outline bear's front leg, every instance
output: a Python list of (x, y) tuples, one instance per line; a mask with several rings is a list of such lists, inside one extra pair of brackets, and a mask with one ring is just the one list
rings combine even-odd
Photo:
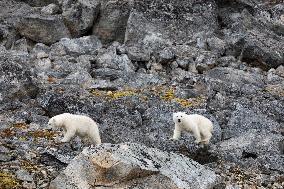
[(73, 136), (74, 136), (76, 131), (74, 130), (67, 130), (65, 134), (64, 135), (63, 139), (60, 141), (64, 143), (66, 142), (69, 142)]
[(172, 139), (174, 140), (178, 140), (180, 138), (181, 134), (181, 130), (179, 126), (175, 125), (174, 133)]

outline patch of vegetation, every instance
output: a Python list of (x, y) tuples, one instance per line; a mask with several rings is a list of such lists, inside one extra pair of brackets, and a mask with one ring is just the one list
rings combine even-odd
[(197, 106), (198, 106), (203, 103), (205, 99), (201, 97), (195, 98), (184, 99), (182, 98), (178, 98), (175, 96), (175, 92), (174, 88), (170, 88), (162, 86), (154, 86), (152, 87), (145, 88), (139, 89), (129, 89), (117, 91), (108, 91), (108, 92), (95, 89), (90, 91), (90, 93), (96, 96), (106, 98), (111, 100), (115, 100), (121, 98), (129, 96), (138, 96), (141, 100), (146, 101), (150, 99), (152, 97), (157, 97), (164, 101), (177, 103), (184, 107)]
[(9, 138), (13, 136), (19, 137), (19, 140), (24, 141), (31, 137), (36, 139), (38, 138), (42, 138), (51, 139), (57, 135), (57, 132), (55, 131), (41, 130), (31, 131), (27, 131), (28, 125), (25, 123), (13, 123), (11, 127), (4, 129), (0, 131), (0, 137), (5, 138)]
[(7, 128), (2, 130), (1, 129), (0, 134), (1, 138), (9, 138), (16, 135), (16, 132), (12, 129), (14, 128)]
[(25, 123), (15, 123), (11, 126), (14, 128), (21, 129), (27, 129), (28, 127), (29, 126)]
[(109, 91), (107, 92), (107, 96), (111, 98), (112, 99), (117, 99), (128, 96), (132, 96), (137, 95), (135, 91), (129, 90), (125, 90), (127, 91), (116, 91), (112, 92), (114, 91)]
[(27, 136), (35, 138), (40, 138), (51, 139), (57, 135), (57, 132), (55, 131), (41, 130), (37, 130), (35, 131), (29, 131), (27, 134)]
[(28, 171), (30, 171), (30, 172), (38, 170), (38, 166), (31, 162), (32, 161), (24, 160), (20, 160), (21, 167), (22, 167)]
[(20, 184), (18, 180), (11, 174), (3, 172), (0, 172), (0, 188), (3, 189), (15, 189), (20, 187)]

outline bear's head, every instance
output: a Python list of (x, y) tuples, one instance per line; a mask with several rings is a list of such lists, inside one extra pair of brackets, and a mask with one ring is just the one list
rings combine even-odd
[(58, 120), (57, 122), (56, 117), (52, 117), (48, 122), (48, 129), (53, 129), (54, 130), (58, 128), (58, 122), (57, 124)]
[(173, 121), (177, 124), (181, 124), (184, 120), (187, 114), (184, 112), (175, 112), (177, 113), (173, 113)]

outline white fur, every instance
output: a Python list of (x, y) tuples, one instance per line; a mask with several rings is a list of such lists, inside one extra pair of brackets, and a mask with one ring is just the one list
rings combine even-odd
[(173, 113), (173, 120), (175, 124), (175, 128), (174, 132), (173, 137), (172, 139), (176, 140), (180, 138), (182, 130), (183, 131), (187, 131), (193, 134), (195, 138), (195, 143), (199, 143), (208, 144), (210, 139), (212, 136), (213, 127), (213, 123), (208, 119), (202, 115), (194, 114), (189, 115), (183, 112), (176, 112), (178, 113)]
[(63, 129), (64, 133), (64, 138), (60, 141), (63, 142), (68, 142), (76, 135), (77, 135), (83, 138), (88, 137), (95, 144), (101, 144), (101, 141), (98, 127), (95, 121), (88, 117), (83, 115), (76, 115), (68, 113), (64, 113), (55, 116), (50, 119), (48, 123), (48, 126), (54, 129), (61, 128)]

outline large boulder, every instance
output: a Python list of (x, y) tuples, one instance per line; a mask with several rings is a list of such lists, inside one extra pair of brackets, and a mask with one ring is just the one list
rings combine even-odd
[(260, 1), (254, 1), (254, 2), (243, 0), (236, 1), (232, 1), (225, 4), (220, 1), (218, 3), (220, 7), (219, 12), (219, 20), (224, 30), (222, 30), (226, 41), (230, 46), (227, 50), (226, 54), (234, 54), (234, 56), (239, 56), (244, 61), (252, 65), (261, 67), (267, 69), (272, 67), (275, 68), (284, 63), (283, 44), (283, 40), (284, 28), (283, 23), (281, 20), (281, 16), (283, 13), (283, 8), (280, 2), (277, 1), (269, 3), (265, 3)]
[(283, 158), (283, 151), (284, 137), (280, 134), (272, 133), (268, 133), (265, 131), (254, 130), (252, 129), (241, 135), (221, 142), (215, 146), (210, 150), (221, 158), (224, 158), (225, 160), (237, 163), (246, 167), (253, 167), (254, 169), (258, 169), (268, 173), (274, 171), (283, 172), (284, 163)]
[[(136, 48), (140, 49), (142, 57), (150, 51), (150, 53), (165, 46), (173, 44), (181, 44), (190, 42), (198, 37), (197, 33), (201, 32), (211, 34), (217, 27), (217, 23), (216, 6), (215, 1), (206, 1), (184, 0), (180, 1), (176, 0), (160, 0), (153, 2), (149, 0), (145, 1), (139, 1), (135, 2), (134, 8), (131, 12), (128, 20), (125, 38), (125, 43), (129, 46), (128, 53), (133, 54)], [(139, 60), (139, 56), (134, 59)]]
[(210, 85), (210, 88), (216, 91), (220, 91), (225, 92), (229, 94), (231, 93), (236, 94), (254, 94), (259, 91), (263, 90), (264, 86), (264, 76), (258, 73), (245, 71), (232, 68), (220, 67), (219, 67), (208, 71), (206, 75), (207, 75), (207, 80)]
[(62, 14), (64, 18), (64, 20), (71, 33), (73, 37), (79, 37), (83, 35), (91, 29), (99, 13), (100, 1), (96, 0), (64, 0), (62, 4)]
[(49, 15), (42, 16), (38, 14), (30, 14), (32, 15), (24, 16), (21, 20), (17, 25), (17, 29), (18, 31), (21, 35), (34, 41), (50, 45), (58, 41), (62, 38), (68, 38), (70, 37), (70, 33), (66, 26), (64, 24), (63, 19), (61, 16), (55, 15)]
[(102, 187), (121, 188), (183, 188), (198, 188), (203, 189), (212, 188), (218, 181), (218, 176), (212, 171), (188, 158), (172, 153), (163, 152), (153, 148), (148, 148), (142, 145), (128, 143), (119, 145), (107, 144), (103, 144), (93, 148), (87, 148), (71, 162), (68, 166), (56, 179), (51, 182), (50, 189), (71, 188), (69, 189), (82, 188)]
[(235, 110), (232, 114), (231, 118), (230, 118), (227, 126), (223, 132), (223, 136), (225, 140), (226, 139), (233, 137), (239, 136), (249, 131), (250, 130), (255, 130), (266, 131), (267, 133), (278, 132), (280, 131), (280, 124), (273, 120), (267, 116), (258, 112), (255, 112), (251, 110), (240, 105), (237, 105)]
[(0, 98), (3, 103), (12, 104), (11, 100), (12, 101), (16, 101), (20, 99), (35, 98), (37, 94), (38, 89), (35, 83), (34, 76), (35, 76), (28, 63), (29, 61), (29, 55), (24, 52), (8, 51), (0, 52), (0, 79), (1, 77), (0, 83), (1, 87), (0, 92)]
[(133, 9), (133, 1), (129, 0), (112, 1), (108, 0), (102, 2), (101, 11), (100, 9), (101, 14), (99, 19), (97, 23), (96, 22), (93, 28), (93, 33), (99, 37), (102, 41), (104, 43), (108, 43), (113, 41), (124, 42), (125, 33), (126, 29), (127, 23), (131, 9), (132, 7)]

